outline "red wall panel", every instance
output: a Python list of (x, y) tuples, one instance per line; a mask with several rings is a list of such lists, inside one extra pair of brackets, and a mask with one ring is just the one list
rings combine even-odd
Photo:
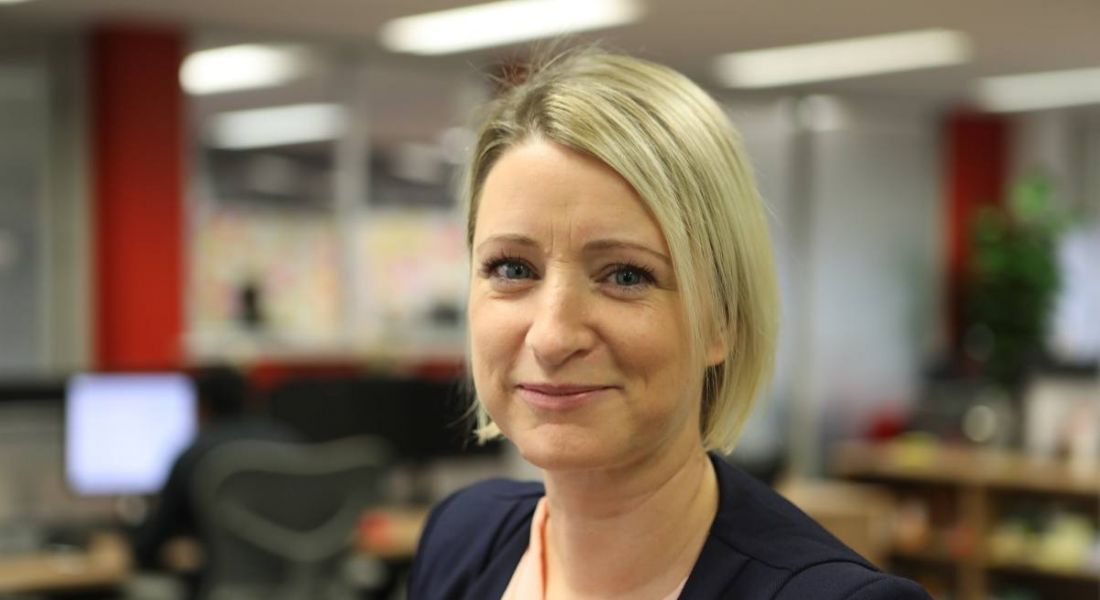
[(974, 113), (956, 113), (948, 118), (946, 129), (946, 191), (947, 197), (945, 251), (946, 260), (948, 328), (952, 349), (960, 349), (963, 335), (962, 328), (966, 284), (970, 258), (970, 236), (974, 221), (982, 206), (1001, 204), (1004, 199), (1008, 157), (1009, 121), (1002, 116)]
[(181, 364), (182, 350), (184, 241), (183, 236), (183, 98), (177, 78), (184, 47), (183, 37), (177, 32), (133, 27), (107, 27), (95, 31), (90, 39), (91, 127), (91, 163), (94, 219), (95, 363), (99, 369), (171, 368)]

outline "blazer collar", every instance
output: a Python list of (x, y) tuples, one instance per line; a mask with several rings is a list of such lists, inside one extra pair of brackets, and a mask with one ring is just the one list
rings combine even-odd
[[(715, 471), (719, 490), (718, 510), (703, 548), (679, 598), (685, 600), (698, 596), (700, 591), (719, 589), (738, 569), (735, 562), (731, 563), (730, 549), (714, 535), (726, 520), (724, 515), (734, 501), (736, 484), (733, 478), (732, 468), (719, 456), (712, 452), (709, 456)], [(524, 499), (516, 513), (523, 519), (523, 526), (509, 528), (495, 544), (489, 563), (468, 589), (466, 598), (473, 600), (502, 597), (510, 582), (513, 574), (529, 544), (531, 522), (539, 496), (535, 495)]]
[(681, 600), (702, 597), (714, 597), (715, 590), (721, 590), (732, 580), (744, 565), (745, 557), (732, 553), (720, 534), (725, 528), (728, 521), (729, 513), (737, 500), (736, 484), (732, 467), (720, 456), (713, 452), (708, 453), (716, 475), (718, 494), (718, 508), (702, 550), (694, 565), (680, 596)]
[(501, 598), (504, 594), (515, 570), (528, 547), (530, 538), (530, 528), (537, 503), (543, 494), (535, 494), (524, 497), (506, 522), (516, 523), (516, 526), (506, 526), (498, 532), (499, 539), (494, 540), (491, 557), (485, 569), (476, 577), (465, 596), (469, 600), (483, 600), (489, 598)]

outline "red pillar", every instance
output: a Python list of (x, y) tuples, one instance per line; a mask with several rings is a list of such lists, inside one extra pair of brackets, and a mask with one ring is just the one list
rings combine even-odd
[(171, 368), (180, 366), (182, 355), (184, 245), (183, 196), (183, 97), (177, 78), (184, 48), (183, 36), (178, 32), (136, 27), (105, 27), (93, 32), (90, 43), (91, 125), (91, 161), (94, 252), (93, 281), (95, 301), (94, 338), (94, 360), (96, 368), (109, 370)]
[(970, 262), (970, 238), (975, 218), (982, 207), (1001, 204), (1004, 198), (1008, 157), (1009, 123), (1006, 118), (995, 115), (971, 113), (957, 113), (948, 117), (946, 129), (946, 166), (945, 170), (947, 203), (945, 227), (948, 329), (952, 349), (958, 351), (962, 345), (965, 292)]

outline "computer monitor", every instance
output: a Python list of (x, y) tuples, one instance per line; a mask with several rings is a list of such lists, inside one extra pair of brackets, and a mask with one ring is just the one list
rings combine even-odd
[(142, 373), (138, 374), (82, 374), (72, 377), (67, 384), (65, 406), (65, 472), (67, 484), (78, 494), (90, 496), (153, 494), (161, 489), (177, 456), (193, 439), (198, 429), (197, 394), (191, 380), (185, 375), (174, 373)]

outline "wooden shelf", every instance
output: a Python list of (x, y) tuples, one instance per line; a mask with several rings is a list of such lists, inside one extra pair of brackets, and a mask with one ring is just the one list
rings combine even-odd
[(891, 557), (911, 561), (949, 565), (953, 565), (966, 558), (953, 556), (946, 552), (935, 549), (926, 549), (912, 550), (897, 548), (893, 548), (890, 553)]
[(1091, 571), (1084, 569), (1074, 569), (1054, 568), (1030, 563), (1001, 561), (994, 561), (984, 565), (987, 570), (1012, 574), (1063, 579), (1079, 580), (1085, 582), (1091, 582), (1100, 585), (1100, 571)]
[(957, 557), (940, 546), (911, 550), (892, 548), (889, 555), (897, 560), (954, 568), (956, 577), (955, 596), (963, 600), (988, 599), (996, 576), (1032, 577), (1038, 582), (1045, 580), (1053, 589), (1060, 585), (1100, 584), (1100, 572), (1083, 569), (1054, 569), (1031, 563), (996, 561), (986, 554), (985, 544), (995, 524), (998, 503), (1007, 494), (1022, 493), (1066, 499), (1070, 497), (1092, 502), (1100, 508), (1100, 469), (1076, 469), (1064, 462), (1049, 460), (1041, 461), (1016, 453), (930, 444), (872, 444), (860, 442), (844, 442), (833, 449), (831, 464), (833, 474), (841, 477), (879, 483), (901, 496), (933, 494), (932, 498), (948, 498), (953, 511), (952, 519), (972, 529), (975, 544), (971, 552)]
[(1100, 497), (1100, 469), (1075, 469), (1063, 461), (1039, 460), (1020, 454), (1001, 451), (978, 451), (969, 448), (948, 446), (929, 448), (914, 448), (896, 444), (875, 445), (859, 442), (844, 442), (835, 447), (832, 465), (835, 473), (844, 476), (873, 477), (929, 483), (976, 486), (999, 489)]
[(1057, 568), (1021, 561), (990, 560), (984, 563), (971, 556), (954, 556), (947, 552), (935, 548), (912, 550), (906, 550), (895, 548), (890, 551), (891, 558), (900, 560), (947, 566), (956, 566), (962, 563), (973, 563), (980, 568), (991, 571), (1030, 576), (1049, 577), (1064, 579), (1072, 579), (1100, 583), (1100, 571), (1092, 571), (1084, 569), (1066, 568)]

